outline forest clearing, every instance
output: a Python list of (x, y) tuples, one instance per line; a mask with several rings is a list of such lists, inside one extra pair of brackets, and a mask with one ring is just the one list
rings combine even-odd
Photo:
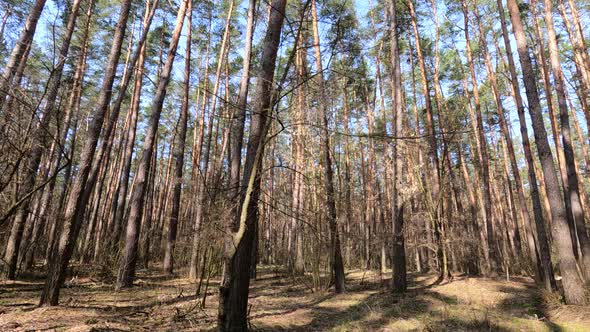
[[(336, 295), (328, 291), (312, 292), (302, 277), (288, 277), (282, 268), (265, 266), (251, 286), (248, 325), (253, 331), (540, 331), (590, 331), (590, 307), (565, 307), (545, 302), (531, 279), (518, 277), (510, 281), (479, 278), (458, 277), (451, 283), (437, 286), (435, 274), (409, 276), (410, 283), (406, 294), (391, 294), (382, 287), (391, 279), (390, 271), (383, 274), (373, 271), (354, 270), (347, 272), (348, 287), (346, 293)], [(42, 286), (40, 280), (25, 281), (1, 284), (7, 292), (0, 294), (0, 330), (11, 328), (15, 331), (48, 330), (79, 332), (92, 331), (206, 331), (215, 329), (216, 320), (218, 279), (211, 280), (204, 308), (202, 304), (203, 295), (195, 296), (197, 285), (184, 278), (174, 278), (161, 273), (138, 271), (137, 288), (115, 293), (110, 285), (88, 277), (71, 280), (64, 290), (64, 304), (58, 307), (37, 308), (36, 297)]]
[(0, 0), (0, 331), (250, 331), (590, 331), (590, 0)]

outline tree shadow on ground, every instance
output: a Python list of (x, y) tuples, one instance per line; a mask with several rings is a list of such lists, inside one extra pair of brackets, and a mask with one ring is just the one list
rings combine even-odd
[(510, 313), (515, 316), (523, 318), (534, 318), (543, 321), (546, 326), (552, 331), (558, 332), (565, 331), (563, 328), (549, 319), (549, 313), (550, 309), (546, 301), (543, 300), (542, 292), (537, 288), (532, 285), (526, 285), (523, 287), (502, 286), (498, 288), (499, 291), (512, 294), (512, 296), (506, 299), (500, 304), (500, 308), (505, 311)]
[[(254, 323), (252, 329), (260, 331), (322, 331), (331, 330), (354, 331), (397, 331), (401, 330), (422, 331), (494, 331), (503, 332), (514, 331), (509, 325), (502, 321), (502, 317), (506, 314), (515, 317), (519, 315), (526, 319), (534, 319), (536, 313), (538, 318), (544, 311), (536, 297), (529, 311), (522, 307), (535, 291), (532, 287), (519, 288), (515, 287), (500, 287), (499, 291), (510, 295), (496, 307), (492, 309), (470, 308), (469, 304), (462, 303), (455, 297), (442, 294), (425, 280), (421, 283), (413, 283), (412, 288), (403, 294), (394, 294), (387, 290), (381, 290), (368, 295), (365, 299), (352, 306), (341, 306), (335, 305), (325, 306), (320, 304), (331, 298), (324, 298), (301, 305), (295, 309), (266, 316), (278, 315), (278, 317), (301, 309), (307, 309), (311, 316), (311, 321), (302, 325), (296, 323), (275, 323)], [(550, 331), (561, 331), (559, 326), (545, 319), (541, 324)], [(262, 316), (252, 316), (252, 320)], [(346, 298), (346, 294), (337, 296)], [(527, 317), (527, 311), (532, 314)]]

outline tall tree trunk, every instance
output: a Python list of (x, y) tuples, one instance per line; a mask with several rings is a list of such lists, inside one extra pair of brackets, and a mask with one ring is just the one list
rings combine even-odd
[(178, 127), (178, 140), (174, 150), (174, 159), (176, 160), (174, 174), (172, 208), (168, 226), (168, 235), (165, 249), (165, 253), (163, 266), (165, 271), (170, 274), (173, 273), (173, 258), (176, 239), (177, 235), (178, 221), (180, 209), (182, 184), (183, 180), (184, 156), (187, 127), (187, 122), (189, 102), (190, 72), (191, 50), (192, 46), (191, 42), (192, 18), (192, 0), (189, 0), (187, 11), (187, 28), (184, 79), (183, 92), (183, 96)]
[(273, 81), (282, 27), (285, 15), (286, 0), (275, 0), (270, 4), (271, 8), (266, 35), (262, 45), (260, 73), (256, 86), (250, 132), (242, 183), (243, 189), (241, 200), (241, 210), (239, 216), (234, 220), (228, 220), (228, 229), (232, 230), (231, 236), (226, 240), (232, 244), (226, 245), (225, 262), (225, 269), (230, 273), (224, 272), (220, 287), (218, 314), (218, 327), (220, 331), (244, 331), (248, 329), (247, 322), (249, 283), (249, 276), (251, 263), (255, 226), (258, 221), (258, 200), (260, 193), (261, 169), (267, 130), (267, 118), (272, 107), (271, 102)]
[(149, 177), (154, 147), (154, 143), (158, 129), (161, 113), (169, 82), (179, 40), (182, 29), (188, 2), (192, 0), (182, 0), (177, 15), (175, 27), (170, 42), (166, 59), (154, 98), (152, 102), (150, 120), (142, 150), (142, 157), (139, 163), (134, 188), (130, 200), (130, 209), (126, 233), (125, 245), (122, 259), (120, 263), (117, 281), (117, 288), (131, 287), (135, 277), (135, 269), (137, 261), (137, 251), (140, 232), (140, 224), (144, 208), (146, 189), (146, 182)]
[(389, 7), (389, 27), (391, 68), (392, 68), (391, 76), (393, 81), (392, 88), (393, 88), (392, 95), (394, 114), (393, 133), (394, 138), (393, 147), (393, 181), (392, 204), (391, 218), (392, 218), (392, 269), (392, 290), (396, 292), (403, 292), (407, 289), (406, 270), (406, 261), (405, 250), (403, 204), (401, 195), (402, 173), (403, 162), (399, 144), (395, 137), (402, 136), (402, 119), (403, 115), (402, 88), (400, 62), (400, 56), (398, 46), (396, 0), (390, 0), (388, 5)]
[(305, 81), (307, 77), (307, 69), (306, 52), (304, 49), (304, 39), (301, 34), (297, 43), (297, 52), (295, 61), (297, 73), (297, 80), (299, 87), (296, 93), (297, 103), (292, 109), (292, 120), (295, 125), (295, 127), (292, 137), (293, 142), (292, 146), (293, 166), (292, 197), (291, 206), (293, 210), (290, 227), (292, 238), (292, 243), (289, 254), (289, 259), (292, 263), (290, 267), (295, 275), (302, 275), (304, 272), (303, 238), (304, 224), (300, 221), (303, 216), (305, 183), (304, 182), (304, 169), (305, 151), (303, 146), (305, 137), (304, 136), (305, 110), (307, 103), (306, 96)]
[(560, 193), (557, 175), (544, 124), (541, 110), (539, 94), (526, 40), (518, 6), (515, 0), (506, 0), (509, 11), (517, 44), (517, 48), (522, 69), (527, 98), (529, 103), (529, 110), (533, 126), (538, 153), (544, 176), (546, 191), (551, 207), (551, 214), (552, 218), (551, 227), (561, 273), (566, 302), (572, 304), (582, 304), (586, 302), (582, 281), (577, 272), (576, 263), (572, 248), (572, 244), (564, 206)]
[(316, 1), (311, 0), (312, 26), (314, 43), (317, 78), (320, 94), (320, 117), (322, 121), (322, 127), (321, 142), (324, 166), (324, 180), (326, 199), (327, 218), (330, 231), (332, 275), (334, 284), (334, 292), (339, 293), (344, 291), (345, 277), (340, 245), (339, 233), (335, 200), (335, 195), (330, 144), (330, 135), (328, 121), (328, 112), (327, 97), (325, 94), (325, 87), (321, 54)]
[[(510, 74), (511, 91), (516, 107), (519, 120), (521, 137), (522, 141), (529, 180), (530, 194), (533, 208), (534, 224), (531, 223), (529, 217), (529, 231), (527, 236), (527, 240), (531, 257), (533, 257), (533, 262), (538, 261), (535, 267), (544, 283), (545, 289), (550, 291), (556, 288), (551, 259), (551, 255), (541, 203), (532, 151), (530, 145), (522, 98), (512, 51), (512, 47), (510, 42), (506, 25), (504, 9), (501, 0), (497, 0), (497, 6), (499, 11), (502, 30), (502, 34), (508, 62), (508, 67)], [(538, 253), (535, 246), (534, 239), (532, 234), (533, 230), (536, 230), (538, 245)], [(525, 207), (526, 201), (521, 199), (521, 205)], [(536, 256), (539, 256), (537, 261)]]
[(545, 14), (545, 20), (548, 37), (548, 45), (553, 76), (554, 83), (560, 112), (561, 132), (567, 174), (568, 190), (567, 192), (571, 203), (571, 207), (581, 251), (582, 251), (581, 264), (583, 275), (586, 280), (590, 280), (590, 239), (586, 231), (584, 213), (581, 202), (578, 181), (578, 175), (575, 168), (575, 159), (570, 130), (568, 107), (565, 92), (565, 84), (558, 51), (557, 38), (553, 23), (552, 4), (550, 0), (544, 0)]
[(66, 272), (82, 223), (88, 197), (84, 195), (96, 148), (112, 93), (112, 88), (121, 52), (121, 47), (124, 37), (131, 5), (131, 0), (125, 0), (121, 5), (120, 14), (113, 37), (113, 41), (105, 70), (103, 82), (97, 102), (97, 108), (88, 130), (86, 140), (82, 149), (78, 173), (73, 185), (64, 214), (64, 223), (56, 253), (51, 259), (47, 277), (40, 301), (40, 305), (57, 305), (59, 300), (59, 291), (65, 280)]
[(576, 237), (575, 224), (568, 184), (567, 173), (565, 162), (564, 151), (560, 138), (560, 132), (558, 128), (557, 118), (555, 114), (554, 99), (551, 86), (550, 77), (550, 70), (548, 66), (545, 54), (546, 53), (543, 41), (544, 37), (541, 27), (542, 22), (540, 16), (537, 12), (537, 6), (536, 1), (531, 1), (530, 7), (533, 20), (534, 31), (536, 35), (537, 46), (534, 48), (534, 52), (543, 83), (551, 128), (551, 131), (556, 152), (557, 165), (560, 177), (559, 178), (563, 191), (562, 199), (564, 200), (566, 212), (566, 216), (570, 230), (574, 254), (577, 260), (579, 257), (578, 242)]
[(234, 114), (232, 129), (230, 153), (231, 158), (229, 188), (230, 192), (229, 198), (233, 200), (232, 204), (234, 205), (235, 213), (237, 213), (239, 205), (239, 194), (241, 191), (239, 187), (240, 181), (240, 175), (245, 119), (250, 79), (250, 72), (252, 49), (252, 42), (254, 30), (254, 18), (257, 2), (257, 0), (249, 0), (246, 29), (245, 42), (241, 78), (238, 93), (237, 108)]

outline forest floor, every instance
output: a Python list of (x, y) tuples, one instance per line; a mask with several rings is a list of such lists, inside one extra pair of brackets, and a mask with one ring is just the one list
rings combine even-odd
[[(251, 284), (250, 299), (250, 328), (261, 331), (572, 331), (590, 331), (590, 307), (548, 305), (529, 278), (515, 278), (510, 281), (479, 278), (456, 277), (450, 284), (436, 285), (434, 275), (409, 275), (410, 287), (405, 295), (391, 295), (382, 285), (387, 282), (388, 275), (358, 270), (347, 271), (347, 293), (337, 295), (327, 292), (312, 292), (305, 278), (294, 279), (273, 268), (265, 267), (260, 270), (258, 279)], [(0, 331), (171, 331), (186, 330), (197, 331), (214, 329), (216, 321), (217, 297), (217, 280), (211, 280), (204, 309), (197, 305), (201, 300), (194, 297), (196, 285), (185, 278), (164, 276), (160, 273), (139, 270), (137, 286), (131, 289), (115, 292), (111, 284), (102, 283), (90, 277), (77, 277), (69, 280), (61, 293), (61, 306), (37, 308), (38, 299), (44, 280), (32, 276), (24, 281), (0, 282)]]

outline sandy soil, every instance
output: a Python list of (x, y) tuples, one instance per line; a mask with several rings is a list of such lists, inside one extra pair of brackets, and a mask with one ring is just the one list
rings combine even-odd
[[(268, 331), (590, 331), (590, 307), (556, 305), (549, 307), (529, 279), (517, 278), (510, 281), (460, 277), (445, 285), (436, 285), (434, 275), (410, 275), (411, 283), (409, 291), (402, 295), (393, 295), (380, 285), (387, 282), (387, 275), (357, 270), (347, 271), (347, 293), (337, 295), (327, 292), (311, 292), (306, 278), (294, 279), (281, 274), (278, 269), (262, 268), (258, 279), (251, 284), (250, 301), (250, 325), (253, 330)], [(217, 281), (213, 280), (208, 289), (205, 307), (201, 306), (203, 296), (195, 297), (196, 285), (181, 277), (170, 277), (154, 272), (139, 271), (136, 287), (118, 292), (110, 285), (88, 277), (77, 277), (70, 280), (62, 291), (60, 307), (38, 308), (36, 303), (44, 281), (40, 279), (0, 283), (0, 331), (201, 331), (214, 329), (217, 305)]]

